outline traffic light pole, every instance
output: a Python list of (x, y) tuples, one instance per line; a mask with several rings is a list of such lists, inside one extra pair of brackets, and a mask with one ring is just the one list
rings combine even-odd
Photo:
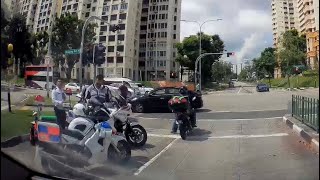
[(93, 82), (95, 82), (96, 78), (96, 69), (95, 56), (95, 47), (96, 47), (94, 43), (93, 50), (93, 61), (94, 73)]
[[(202, 57), (204, 57), (210, 55), (217, 55), (230, 54), (228, 53), (206, 53), (199, 55), (197, 59), (196, 58), (195, 67), (195, 84), (197, 88), (198, 86), (197, 87), (198, 82), (197, 80), (198, 78), (197, 79), (198, 72), (198, 68), (197, 66)], [(197, 89), (195, 90), (200, 90), (201, 92), (201, 88)], [(199, 79), (201, 79), (201, 74), (198, 75), (200, 75)], [(200, 84), (199, 87), (201, 87)]]
[(109, 25), (110, 25), (109, 23), (102, 19), (96, 16), (89, 16), (91, 17), (87, 18), (83, 26), (82, 30), (82, 34), (80, 47), (80, 51), (79, 68), (79, 77), (80, 91), (82, 88), (82, 80), (83, 82), (82, 73), (82, 65), (83, 67), (82, 63), (83, 55), (84, 37), (86, 28), (91, 20), (95, 20), (94, 19), (102, 21), (108, 24)]

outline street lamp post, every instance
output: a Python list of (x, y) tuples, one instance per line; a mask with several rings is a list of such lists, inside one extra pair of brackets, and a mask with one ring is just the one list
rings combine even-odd
[(79, 74), (80, 90), (82, 87), (82, 64), (83, 54), (84, 38), (86, 28), (90, 21), (95, 19), (98, 20), (102, 21), (108, 24), (109, 25), (110, 25), (109, 23), (102, 19), (96, 16), (89, 16), (91, 17), (87, 18), (83, 26), (82, 31), (81, 43), (80, 47), (80, 51), (79, 68)]
[[(223, 19), (218, 18), (220, 19), (207, 20), (205, 21), (201, 24), (197, 21), (182, 20), (180, 21), (187, 22), (193, 22), (199, 25), (199, 31), (200, 29), (199, 38), (199, 52), (200, 62), (199, 67), (200, 81), (199, 79), (200, 84), (199, 85), (201, 91), (201, 81), (202, 67), (202, 63), (201, 58), (203, 57), (200, 57), (200, 56), (202, 52), (202, 27), (205, 23), (215, 21), (220, 21)], [(197, 74), (197, 71), (195, 71), (195, 74)], [(194, 66), (197, 67), (197, 64)]]

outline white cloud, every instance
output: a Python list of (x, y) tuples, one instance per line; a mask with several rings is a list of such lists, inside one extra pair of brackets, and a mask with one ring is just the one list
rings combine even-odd
[[(210, 19), (222, 18), (224, 20), (217, 22), (208, 22), (203, 26), (202, 31), (207, 34), (218, 34), (224, 42), (227, 50), (236, 52), (236, 57), (227, 59), (235, 63), (244, 58), (252, 59), (260, 54), (261, 51), (265, 48), (272, 45), (272, 28), (270, 2), (263, 0), (203, 0), (199, 1), (191, 0), (182, 0), (182, 19), (189, 20), (195, 20), (201, 22)], [(199, 32), (199, 26), (194, 23), (181, 22), (181, 40), (185, 37), (192, 35)]]

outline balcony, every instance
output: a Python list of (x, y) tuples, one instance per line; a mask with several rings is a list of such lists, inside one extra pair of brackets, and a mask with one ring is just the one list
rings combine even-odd
[(307, 40), (309, 38), (315, 38), (319, 36), (319, 32), (308, 32), (306, 35)]
[(307, 57), (315, 57), (317, 55), (316, 51), (310, 51), (307, 53)]

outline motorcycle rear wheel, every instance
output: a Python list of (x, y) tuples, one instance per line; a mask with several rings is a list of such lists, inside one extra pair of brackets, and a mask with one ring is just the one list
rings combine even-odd
[(187, 134), (187, 129), (185, 125), (183, 124), (182, 123), (179, 127), (179, 129), (180, 135), (182, 140), (186, 140)]

